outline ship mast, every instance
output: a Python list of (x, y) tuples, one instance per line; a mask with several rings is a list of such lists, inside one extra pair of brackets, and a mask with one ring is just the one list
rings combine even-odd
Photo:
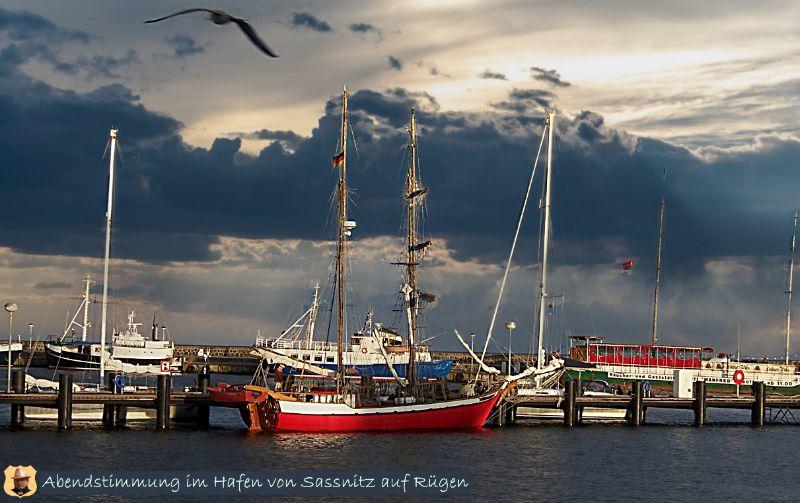
[(543, 368), (545, 355), (543, 345), (543, 339), (545, 320), (545, 309), (547, 293), (547, 266), (550, 231), (551, 183), (553, 146), (553, 138), (555, 122), (555, 110), (547, 111), (546, 120), (546, 125), (548, 136), (548, 153), (546, 167), (543, 208), (544, 212), (544, 216), (542, 236), (542, 258), (539, 288), (539, 306), (537, 336), (537, 369)]
[(82, 336), (82, 340), (84, 343), (87, 339), (87, 333), (89, 324), (88, 315), (89, 300), (90, 288), (91, 280), (88, 274), (84, 279), (84, 288), (85, 286), (83, 297), (83, 313)]
[(658, 344), (658, 337), (657, 335), (659, 291), (661, 270), (661, 261), (662, 247), (663, 231), (664, 215), (665, 201), (663, 195), (659, 205), (659, 232), (657, 252), (656, 270), (654, 292), (654, 304), (652, 326), (652, 345), (655, 346)]
[(789, 269), (786, 294), (787, 298), (786, 327), (785, 354), (785, 365), (789, 365), (790, 336), (791, 324), (791, 309), (793, 282), (793, 275), (794, 261), (796, 250), (796, 234), (798, 219), (798, 211), (796, 210), (794, 214), (793, 231), (790, 248), (790, 254)]
[(411, 111), (410, 125), (408, 129), (409, 139), (410, 162), (407, 177), (404, 195), (407, 207), (406, 216), (406, 249), (405, 258), (406, 274), (405, 283), (401, 290), (405, 297), (408, 327), (409, 359), (406, 378), (409, 386), (413, 387), (416, 381), (416, 356), (417, 322), (419, 307), (419, 294), (417, 282), (418, 253), (430, 244), (429, 240), (423, 243), (418, 242), (417, 219), (418, 199), (426, 194), (427, 188), (421, 187), (417, 175), (416, 128), (416, 121), (413, 107)]
[(108, 292), (109, 272), (110, 250), (112, 218), (114, 179), (114, 171), (117, 142), (117, 129), (113, 127), (110, 131), (110, 155), (108, 187), (107, 208), (105, 215), (105, 226), (106, 230), (105, 235), (104, 265), (101, 324), (100, 381), (102, 382), (104, 377), (105, 367), (106, 334), (107, 322)]
[(308, 321), (306, 331), (307, 347), (311, 348), (311, 344), (313, 340), (316, 319), (318, 308), (318, 295), (320, 287), (319, 283), (315, 283), (312, 305), (308, 313)]
[(346, 308), (345, 299), (346, 239), (350, 232), (347, 217), (347, 192), (346, 171), (347, 149), (347, 93), (346, 85), (343, 89), (342, 98), (341, 135), (340, 141), (341, 149), (341, 161), (339, 165), (338, 200), (338, 215), (336, 260), (337, 272), (336, 276), (337, 306), (337, 365), (336, 382), (338, 395), (344, 387), (345, 381), (345, 370), (343, 362), (343, 355), (344, 337), (346, 330), (345, 310)]

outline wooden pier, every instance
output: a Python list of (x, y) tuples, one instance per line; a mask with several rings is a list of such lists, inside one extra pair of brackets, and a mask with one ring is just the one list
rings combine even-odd
[(532, 396), (510, 395), (505, 398), (493, 415), (495, 424), (501, 426), (514, 422), (517, 407), (523, 407), (559, 409), (564, 411), (563, 424), (568, 427), (580, 424), (584, 407), (616, 409), (623, 409), (627, 411), (625, 421), (632, 426), (644, 425), (647, 410), (652, 408), (681, 409), (694, 411), (695, 426), (703, 426), (706, 422), (706, 409), (717, 408), (747, 410), (751, 411), (751, 424), (758, 427), (765, 426), (769, 410), (776, 409), (784, 411), (800, 410), (800, 396), (767, 395), (764, 382), (753, 382), (753, 394), (745, 396), (708, 396), (704, 381), (695, 382), (693, 397), (689, 398), (661, 397), (645, 397), (642, 391), (642, 381), (631, 381), (631, 395), (581, 396), (578, 391), (578, 382), (566, 380), (564, 396)]
[(159, 374), (155, 391), (140, 391), (123, 393), (114, 385), (115, 373), (108, 373), (109, 391), (73, 392), (73, 377), (69, 374), (59, 374), (59, 392), (47, 392), (25, 393), (24, 371), (15, 369), (12, 380), (13, 392), (0, 392), (0, 404), (11, 404), (11, 428), (22, 426), (25, 421), (24, 407), (31, 406), (57, 409), (57, 426), (60, 431), (72, 428), (72, 413), (74, 404), (91, 404), (103, 406), (103, 425), (112, 428), (125, 426), (127, 408), (155, 409), (156, 413), (155, 427), (158, 431), (170, 428), (170, 407), (191, 405), (197, 407), (196, 425), (201, 428), (208, 428), (210, 408), (213, 404), (206, 391), (210, 383), (210, 373), (202, 370), (198, 377), (198, 390), (177, 392), (171, 390), (171, 376)]

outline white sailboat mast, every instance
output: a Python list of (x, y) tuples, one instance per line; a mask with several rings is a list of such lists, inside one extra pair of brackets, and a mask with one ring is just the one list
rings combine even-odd
[(794, 214), (793, 231), (791, 242), (789, 268), (786, 293), (787, 297), (786, 328), (785, 351), (785, 365), (789, 364), (790, 341), (792, 304), (793, 276), (794, 261), (796, 250), (796, 232), (798, 220), (798, 211), (796, 210)]
[(658, 346), (658, 322), (659, 300), (659, 291), (661, 271), (661, 263), (663, 236), (664, 213), (665, 205), (665, 200), (662, 196), (659, 206), (659, 233), (657, 251), (656, 271), (654, 291), (653, 313), (652, 328), (652, 346)]
[(84, 280), (84, 288), (85, 286), (83, 297), (83, 312), (82, 335), (82, 340), (84, 343), (87, 339), (87, 335), (89, 323), (89, 303), (90, 287), (91, 281), (90, 276), (87, 275)]
[(544, 213), (542, 244), (542, 259), (539, 292), (540, 299), (539, 304), (537, 339), (537, 369), (544, 368), (544, 356), (543, 339), (545, 320), (545, 309), (547, 294), (547, 266), (549, 246), (550, 229), (551, 183), (552, 170), (553, 138), (555, 122), (555, 111), (547, 111), (547, 116), (546, 127), (548, 131), (548, 151), (546, 167), (543, 209)]
[(110, 251), (114, 181), (114, 172), (117, 142), (117, 129), (112, 127), (110, 131), (110, 155), (107, 206), (105, 222), (106, 225), (103, 273), (102, 311), (101, 318), (101, 334), (100, 377), (101, 383), (104, 377), (105, 367), (106, 332), (107, 326), (108, 292)]

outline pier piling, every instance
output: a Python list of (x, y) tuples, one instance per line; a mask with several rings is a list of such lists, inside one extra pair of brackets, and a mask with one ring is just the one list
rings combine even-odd
[(705, 422), (706, 410), (706, 390), (705, 381), (698, 380), (694, 382), (694, 402), (693, 407), (695, 415), (695, 426), (703, 426)]
[[(209, 365), (204, 365), (198, 375), (198, 390), (205, 395), (207, 394), (207, 390), (210, 384), (211, 372)], [(197, 414), (197, 426), (200, 428), (209, 428), (210, 408), (208, 405), (198, 405)]]
[[(113, 428), (116, 424), (117, 408), (115, 405), (103, 404), (103, 426), (108, 429)], [(107, 386), (111, 393), (116, 394), (117, 390), (115, 383), (116, 376), (116, 372), (107, 372)]]
[(643, 404), (642, 381), (638, 380), (634, 380), (631, 384), (632, 391), (631, 392), (631, 399), (629, 407), (629, 423), (633, 426), (639, 426), (642, 424), (643, 408)]
[(57, 416), (58, 430), (66, 430), (71, 428), (72, 424), (72, 375), (62, 373), (59, 376), (59, 386), (57, 404), (57, 408), (58, 412)]
[(574, 427), (576, 415), (575, 411), (576, 399), (576, 382), (572, 380), (567, 380), (565, 383), (564, 398), (564, 425), (567, 427)]
[(752, 407), (751, 420), (753, 426), (763, 427), (765, 424), (766, 393), (765, 382), (753, 382), (751, 386), (755, 399)]
[(170, 416), (170, 400), (171, 378), (167, 375), (159, 375), (157, 382), (156, 409), (156, 430), (164, 430), (169, 428)]
[[(23, 394), (26, 392), (25, 385), (25, 371), (21, 369), (17, 369), (13, 371), (12, 378), (12, 388), (14, 393)], [(13, 428), (24, 424), (24, 406), (20, 404), (11, 404), (11, 424)]]

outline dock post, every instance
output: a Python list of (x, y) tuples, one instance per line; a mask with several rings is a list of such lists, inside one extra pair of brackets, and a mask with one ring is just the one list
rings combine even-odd
[[(23, 394), (26, 392), (25, 385), (25, 371), (21, 369), (17, 369), (13, 371), (12, 378), (12, 388), (15, 394)], [(25, 417), (24, 414), (24, 405), (12, 404), (11, 407), (11, 426), (16, 427), (24, 424)]]
[(156, 403), (156, 430), (163, 430), (169, 428), (170, 414), (170, 394), (171, 380), (169, 375), (158, 375)]
[(705, 381), (699, 380), (694, 382), (694, 402), (693, 406), (695, 415), (695, 426), (703, 426), (705, 422), (706, 410), (706, 390)]
[(564, 398), (564, 424), (566, 427), (570, 427), (574, 426), (576, 414), (575, 413), (575, 404), (576, 392), (575, 381), (571, 380), (567, 380), (565, 383)]
[[(198, 375), (198, 390), (206, 397), (207, 395), (207, 390), (210, 384), (211, 372), (209, 365), (204, 365), (201, 371)], [(210, 408), (208, 405), (198, 405), (197, 418), (197, 426), (200, 428), (209, 428)]]
[(629, 421), (631, 426), (640, 426), (642, 423), (642, 411), (643, 407), (642, 384), (642, 380), (634, 380), (631, 384), (632, 391), (631, 392), (631, 400), (629, 408)]
[(752, 424), (754, 426), (763, 427), (765, 424), (765, 415), (766, 397), (765, 382), (753, 382), (751, 386), (755, 399), (753, 405), (751, 416)]
[(505, 417), (505, 423), (508, 424), (514, 424), (515, 420), (515, 408), (512, 404), (508, 403), (510, 404), (506, 404)]
[(65, 430), (71, 428), (72, 422), (72, 375), (62, 373), (59, 376), (59, 387), (57, 404), (58, 412), (58, 430)]
[[(103, 404), (103, 418), (102, 422), (104, 427), (108, 429), (113, 428), (116, 423), (116, 419), (117, 409), (115, 405)], [(116, 372), (110, 371), (107, 374), (107, 385), (110, 393), (116, 394), (116, 385), (115, 387)]]
[[(575, 410), (575, 425), (582, 425), (583, 406), (576, 403)], [(581, 379), (578, 379), (576, 386), (576, 397), (582, 397), (584, 394), (584, 392)]]
[(497, 417), (497, 426), (502, 428), (505, 424), (505, 400), (503, 399), (502, 398), (498, 406)]

